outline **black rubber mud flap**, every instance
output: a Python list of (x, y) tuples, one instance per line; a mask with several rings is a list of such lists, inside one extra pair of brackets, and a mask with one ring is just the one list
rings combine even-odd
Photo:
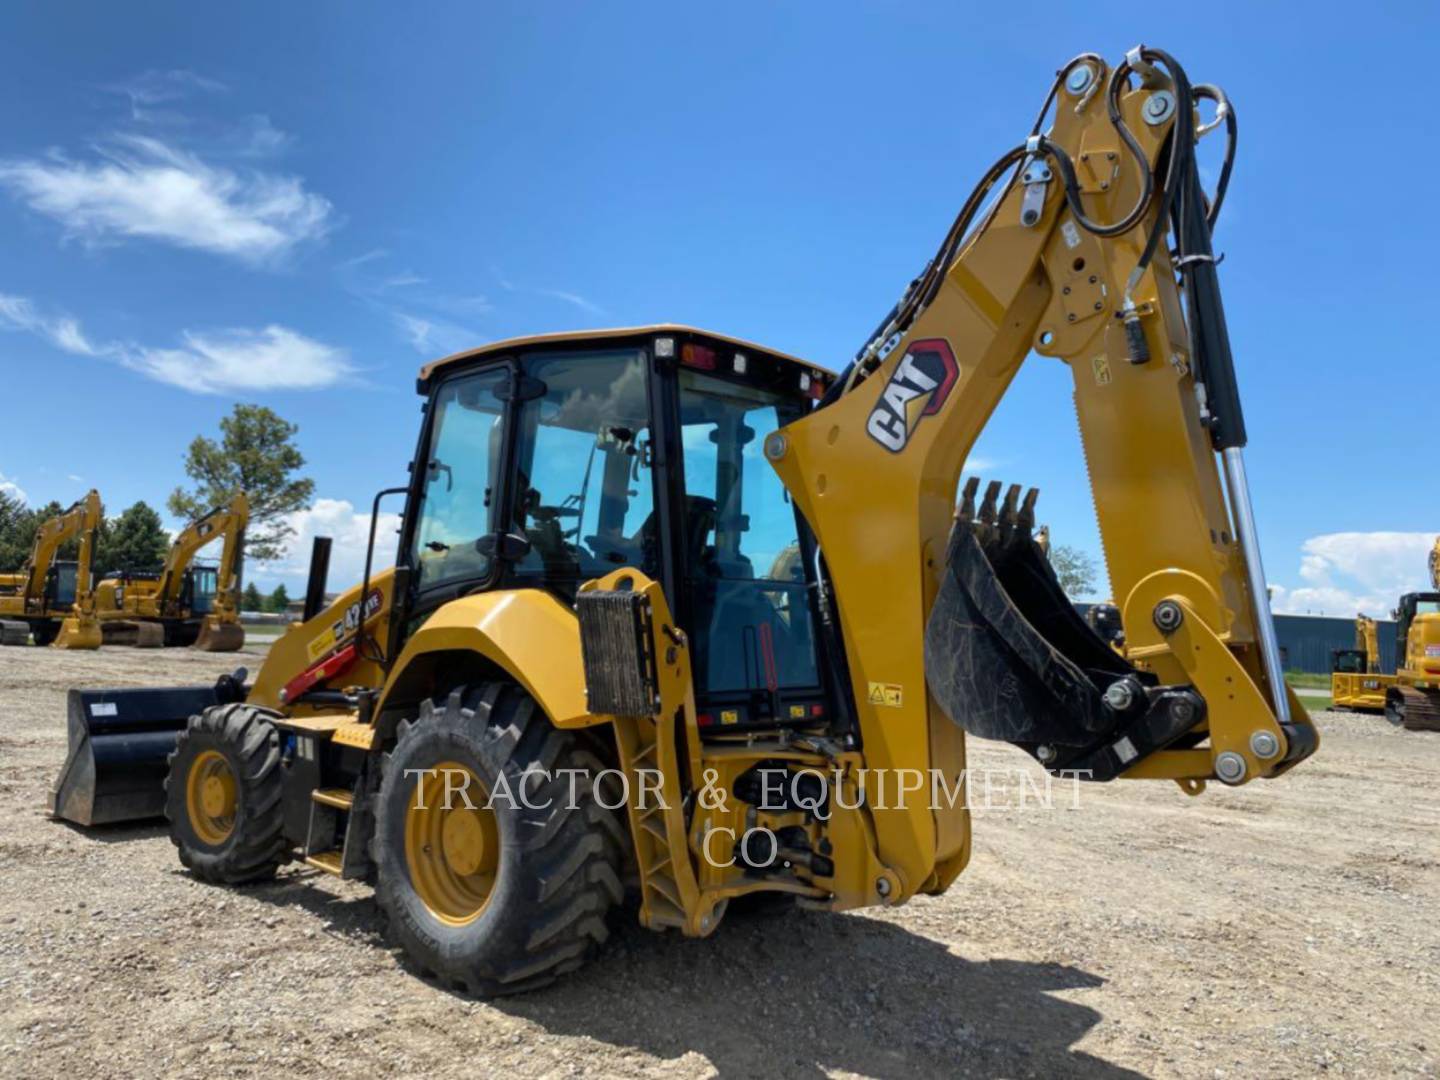
[[(1175, 742), (1203, 718), (1203, 702), (1188, 688), (1159, 688), (1153, 675), (1134, 668), (1090, 629), (1063, 591), (1045, 554), (1032, 538), (1034, 491), (1017, 507), (1019, 486), (1012, 486), (999, 512), (994, 504), (1001, 485), (992, 482), (977, 516), (973, 502), (976, 480), (968, 485), (947, 554), (947, 567), (925, 631), (925, 669), (930, 691), (944, 712), (969, 734), (1020, 745), (1053, 770), (1080, 762), (1099, 779), (1109, 779), (1152, 750)], [(1123, 682), (1119, 706), (1106, 701), (1106, 689)]]

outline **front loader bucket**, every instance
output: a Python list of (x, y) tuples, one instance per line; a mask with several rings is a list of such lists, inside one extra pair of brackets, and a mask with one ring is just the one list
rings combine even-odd
[(53, 816), (87, 826), (157, 817), (164, 815), (164, 782), (168, 769), (168, 758), (190, 716), (221, 702), (217, 686), (177, 688), (70, 690), (68, 696), (68, 754), (54, 789)]
[(206, 619), (200, 631), (199, 636), (192, 647), (201, 651), (218, 652), (232, 652), (241, 649), (245, 643), (245, 633), (242, 624), (231, 622), (219, 622)]
[(1062, 590), (1046, 555), (1032, 538), (1034, 489), (1019, 506), (1019, 486), (1012, 486), (998, 511), (995, 502), (1002, 485), (992, 482), (977, 513), (973, 501), (977, 480), (968, 482), (950, 543), (944, 576), (925, 631), (925, 668), (929, 689), (944, 712), (971, 735), (1015, 743), (1053, 770), (1068, 769), (1096, 779), (1111, 779), (1145, 754), (1179, 740), (1203, 720), (1204, 701), (1188, 687), (1160, 687), (1152, 674), (1139, 671), (1091, 630)]

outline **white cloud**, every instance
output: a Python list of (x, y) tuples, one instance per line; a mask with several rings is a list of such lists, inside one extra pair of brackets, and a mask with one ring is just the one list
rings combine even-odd
[(129, 98), (135, 119), (146, 119), (142, 108), (185, 99), (195, 91), (212, 92), (224, 92), (227, 88), (224, 84), (185, 69), (159, 70), (152, 69), (121, 83), (107, 85), (102, 89)]
[(24, 503), (28, 503), (28, 495), (18, 484), (15, 480), (6, 477), (4, 473), (0, 471), (0, 492), (5, 494)]
[(318, 341), (288, 328), (273, 324), (257, 330), (240, 328), (205, 332), (183, 330), (180, 348), (153, 347), (127, 342), (93, 343), (84, 333), (78, 321), (67, 315), (45, 315), (27, 298), (0, 293), (0, 329), (22, 330), (37, 335), (65, 352), (113, 361), (155, 380), (199, 393), (321, 389), (338, 383), (354, 372), (345, 350)]
[(1302, 543), (1299, 576), (1303, 584), (1293, 587), (1273, 586), (1272, 606), (1277, 612), (1297, 614), (1320, 614), (1349, 617), (1361, 612), (1377, 617), (1388, 616), (1400, 594), (1426, 588), (1428, 554), (1435, 540), (1435, 533), (1399, 532), (1348, 532), (1319, 535)]
[(220, 393), (263, 390), (316, 390), (335, 384), (353, 371), (344, 350), (323, 343), (282, 326), (270, 325), (261, 330), (233, 329), (209, 333), (183, 332), (184, 347), (175, 349), (131, 348), (122, 358), (123, 364), (153, 379), (200, 393)]
[(461, 326), (442, 320), (412, 315), (396, 311), (392, 313), (406, 338), (416, 351), (426, 356), (446, 355), (479, 343), (479, 335)]
[(0, 329), (25, 331), (39, 336), (63, 351), (78, 355), (101, 356), (105, 350), (92, 344), (84, 335), (77, 320), (67, 315), (46, 315), (40, 312), (28, 298), (7, 294), (0, 294)]
[(60, 222), (67, 234), (95, 244), (140, 238), (234, 258), (254, 265), (280, 260), (300, 243), (323, 237), (331, 222), (332, 206), (324, 197), (306, 191), (301, 178), (253, 170), (243, 173), (205, 163), (196, 156), (151, 136), (117, 135), (89, 161), (77, 161), (55, 152), (46, 157), (0, 160), (0, 182), (34, 211)]
[[(357, 513), (351, 501), (321, 498), (310, 509), (289, 514), (286, 521), (296, 531), (283, 558), (271, 562), (254, 564), (252, 575), (271, 580), (293, 581), (302, 585), (308, 575), (311, 547), (315, 536), (328, 536), (334, 541), (330, 564), (328, 590), (337, 592), (359, 584), (364, 572), (364, 560), (369, 537), (370, 513)], [(372, 573), (393, 565), (397, 547), (397, 534), (401, 521), (399, 513), (383, 512), (378, 517)], [(286, 586), (293, 596), (300, 594)]]
[(598, 304), (575, 292), (557, 289), (540, 289), (535, 290), (538, 294), (563, 301), (591, 315), (602, 316), (606, 314), (605, 310)]

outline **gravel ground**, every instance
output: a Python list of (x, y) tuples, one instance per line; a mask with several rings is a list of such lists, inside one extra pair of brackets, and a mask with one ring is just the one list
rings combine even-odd
[[(1057, 793), (1056, 809), (1019, 808), (1015, 789), (999, 790), (977, 821), (973, 864), (948, 895), (878, 912), (728, 921), (712, 939), (694, 943), (621, 925), (600, 961), (549, 991), (488, 1004), (457, 997), (414, 977), (382, 943), (368, 889), (293, 867), (271, 885), (230, 890), (200, 885), (181, 870), (163, 826), (83, 831), (46, 819), (49, 791), (65, 751), (63, 691), (71, 685), (154, 685), (208, 682), (228, 661), (206, 654), (109, 649), (96, 654), (0, 648), (0, 1074), (34, 1076), (418, 1074), (709, 1076), (1160, 1076), (1435, 1075), (1440, 1068), (1440, 735), (1402, 732), (1375, 718), (1323, 713), (1321, 754), (1283, 781), (1187, 798), (1171, 784), (1119, 784)], [(972, 766), (1037, 772), (1012, 748), (972, 742)]]

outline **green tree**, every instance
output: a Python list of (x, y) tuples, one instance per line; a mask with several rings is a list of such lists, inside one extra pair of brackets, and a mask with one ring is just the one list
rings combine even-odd
[(102, 527), (97, 541), (94, 568), (101, 573), (117, 570), (148, 572), (159, 571), (163, 564), (171, 542), (158, 513), (142, 500), (135, 503), (115, 518), (107, 520)]
[(278, 584), (270, 596), (268, 603), (268, 609), (273, 612), (283, 614), (289, 603), (289, 599), (288, 594), (283, 584)]
[(1051, 546), (1049, 558), (1061, 587), (1072, 600), (1092, 592), (1095, 588), (1097, 568), (1094, 559), (1084, 552), (1066, 545)]
[(33, 542), (33, 527), (30, 513), (22, 500), (0, 489), (0, 572), (15, 572), (23, 566)]
[(199, 435), (189, 446), (184, 470), (196, 485), (188, 491), (178, 487), (169, 497), (168, 508), (176, 515), (190, 521), (231, 499), (236, 492), (245, 491), (250, 504), (250, 520), (246, 538), (246, 555), (263, 561), (283, 557), (287, 541), (294, 531), (285, 520), (287, 515), (306, 507), (315, 490), (313, 480), (297, 475), (306, 462), (293, 440), (299, 429), (264, 406), (237, 404), (231, 415), (221, 420), (220, 442)]
[(261, 612), (266, 610), (266, 601), (254, 583), (250, 582), (243, 588), (241, 607), (243, 611), (254, 612)]

